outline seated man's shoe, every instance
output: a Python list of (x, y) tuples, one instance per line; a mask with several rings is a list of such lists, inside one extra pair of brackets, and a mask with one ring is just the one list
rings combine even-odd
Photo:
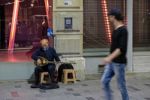
[(59, 85), (55, 83), (49, 83), (51, 84), (40, 85), (40, 89), (48, 90), (49, 89), (58, 89), (59, 87)]
[(37, 84), (33, 84), (32, 83), (31, 88), (39, 88), (41, 86)]

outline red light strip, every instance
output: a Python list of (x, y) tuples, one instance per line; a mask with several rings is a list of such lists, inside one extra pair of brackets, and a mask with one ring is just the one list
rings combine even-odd
[[(49, 28), (53, 29), (52, 17), (53, 15), (52, 16), (53, 12), (52, 14), (53, 10), (52, 12), (53, 7), (52, 6), (53, 0), (44, 0), (45, 4), (45, 6), (47, 18)], [(50, 46), (54, 47), (54, 41), (52, 37), (49, 37), (49, 40)]]
[(108, 39), (108, 40), (111, 44), (111, 30), (108, 16), (108, 11), (107, 4), (106, 0), (102, 0), (101, 3), (102, 7), (102, 11), (104, 20), (104, 24), (106, 32)]
[(16, 28), (17, 20), (19, 9), (19, 0), (15, 0), (14, 3), (13, 13), (12, 20), (11, 28), (9, 40), (9, 44), (8, 49), (9, 53), (13, 53), (14, 47), (15, 38)]
[(47, 16), (48, 26), (51, 27), (50, 20), (50, 15), (49, 10), (50, 12), (49, 5), (49, 0), (44, 0), (45, 4), (46, 14)]
[(53, 0), (49, 0), (49, 5), (50, 7), (49, 12), (50, 10), (49, 14), (50, 24), (50, 26), (53, 30)]

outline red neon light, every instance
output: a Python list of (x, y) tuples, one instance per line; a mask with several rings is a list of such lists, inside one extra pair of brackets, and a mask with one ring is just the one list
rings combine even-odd
[(50, 0), (49, 3), (50, 8), (49, 11), (50, 11), (49, 14), (50, 23), (50, 27), (53, 28), (53, 0)]
[[(52, 18), (52, 2), (53, 4), (52, 0), (44, 0), (45, 4), (45, 7), (47, 19), (49, 28), (53, 29)], [(49, 37), (49, 42), (52, 47), (54, 46), (54, 42), (52, 37)]]
[(108, 16), (108, 11), (107, 4), (106, 0), (102, 0), (101, 3), (102, 7), (102, 11), (104, 20), (104, 24), (107, 35), (109, 43), (110, 41), (111, 43), (111, 30)]
[(45, 4), (46, 13), (48, 24), (48, 26), (52, 28), (52, 23), (50, 21), (51, 17), (50, 12), (49, 6), (50, 8), (49, 1), (50, 0), (44, 0)]
[(19, 0), (15, 0), (14, 3), (13, 14), (11, 28), (9, 42), (8, 51), (12, 53), (13, 53), (14, 47), (15, 38), (16, 28), (17, 19), (18, 15), (19, 7)]

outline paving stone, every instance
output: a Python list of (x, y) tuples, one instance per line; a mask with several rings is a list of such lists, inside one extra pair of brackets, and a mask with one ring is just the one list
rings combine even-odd
[(80, 84), (83, 86), (88, 86), (88, 84)]
[(35, 97), (42, 97), (42, 94), (36, 94)]
[(146, 86), (150, 87), (150, 84), (143, 84)]
[(67, 91), (74, 91), (74, 89), (72, 88), (67, 88)]
[(42, 93), (46, 93), (46, 90), (40, 89), (39, 88), (39, 92)]
[(21, 88), (21, 85), (15, 85), (15, 88)]
[(87, 100), (96, 100), (92, 97), (86, 97)]
[(150, 98), (143, 98), (146, 100), (150, 100)]
[(6, 100), (15, 100), (12, 98), (6, 98)]
[(84, 90), (84, 93), (90, 93), (92, 91), (88, 90)]
[(17, 91), (12, 91), (11, 94), (12, 97), (19, 97), (19, 95)]
[(72, 95), (72, 93), (66, 92), (63, 93), (66, 95)]
[(74, 96), (81, 96), (81, 94), (79, 93), (73, 93)]
[(134, 92), (141, 91), (141, 90), (133, 86), (128, 86), (128, 90), (132, 92)]

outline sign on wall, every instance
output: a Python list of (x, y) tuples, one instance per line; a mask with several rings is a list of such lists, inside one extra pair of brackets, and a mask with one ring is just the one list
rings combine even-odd
[(64, 5), (68, 5), (68, 6), (72, 5), (72, 0), (64, 0)]
[(65, 29), (72, 29), (72, 17), (66, 17), (64, 18), (65, 24)]

